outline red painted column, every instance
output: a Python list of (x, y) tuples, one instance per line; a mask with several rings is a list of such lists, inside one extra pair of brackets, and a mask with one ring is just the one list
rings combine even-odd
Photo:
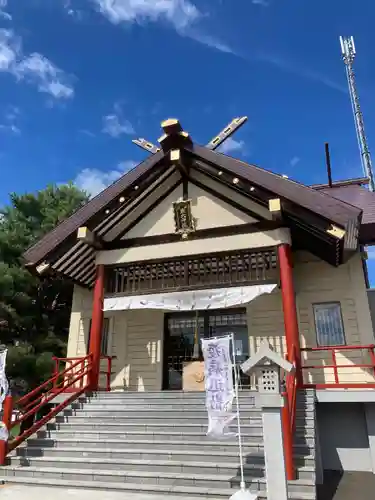
[(90, 389), (94, 391), (98, 390), (100, 366), (103, 319), (104, 286), (105, 269), (103, 264), (97, 266), (97, 271), (93, 295), (93, 304), (90, 337), (89, 353), (92, 354), (92, 369), (90, 379)]
[(289, 244), (283, 244), (278, 247), (278, 254), (280, 273), (281, 288), (285, 330), (288, 358), (292, 359), (294, 347), (296, 359), (296, 374), (298, 385), (302, 384), (301, 363), (301, 358), (300, 341), (296, 303), (293, 276), (293, 269), (291, 259), (291, 248)]

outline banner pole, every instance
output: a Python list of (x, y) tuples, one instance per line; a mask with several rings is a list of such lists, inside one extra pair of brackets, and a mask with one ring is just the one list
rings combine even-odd
[(231, 334), (232, 352), (234, 369), (235, 389), (236, 402), (237, 416), (238, 438), (239, 449), (240, 467), (241, 478), (240, 489), (245, 492), (246, 486), (244, 478), (244, 467), (243, 460), (242, 443), (241, 426), (240, 417), (239, 394), (239, 390), (238, 375), (237, 370), (235, 349), (234, 342), (234, 335), (232, 332)]

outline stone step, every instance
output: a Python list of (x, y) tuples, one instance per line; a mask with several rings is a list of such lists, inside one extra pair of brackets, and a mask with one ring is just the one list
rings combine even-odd
[[(177, 432), (182, 435), (192, 431), (201, 435), (201, 437), (205, 436), (207, 431), (207, 422), (202, 423), (192, 422), (170, 422), (163, 420), (155, 422), (141, 423), (140, 422), (132, 423), (127, 421), (123, 422), (109, 421), (105, 419), (93, 419), (77, 417), (71, 417), (65, 418), (57, 417), (56, 422), (51, 422), (47, 424), (47, 430), (71, 430), (75, 431), (96, 430), (102, 432), (110, 430), (117, 431), (123, 434), (135, 431), (141, 434), (148, 431), (154, 433), (165, 432), (170, 433)], [(241, 425), (241, 432), (244, 436), (249, 435), (262, 435), (263, 431), (262, 420), (253, 421), (250, 425), (248, 420), (246, 423)], [(302, 433), (305, 435), (314, 436), (314, 427), (302, 426), (296, 425), (296, 433)], [(235, 426), (229, 429), (234, 432), (238, 432)]]
[[(204, 403), (184, 403), (146, 404), (148, 403), (138, 404), (133, 403), (131, 404), (122, 404), (117, 402), (103, 403), (95, 402), (89, 403), (74, 403), (64, 411), (91, 411), (95, 412), (99, 411), (108, 412), (140, 412), (144, 411), (161, 412), (181, 412), (185, 413), (194, 412), (207, 414), (207, 410)], [(255, 407), (250, 405), (240, 405), (240, 413), (261, 415), (261, 409)], [(314, 412), (314, 404), (309, 404), (303, 407), (297, 407), (297, 416), (305, 414)], [(235, 402), (233, 406), (233, 411), (237, 410)]]
[[(81, 443), (75, 447), (72, 442), (63, 442), (56, 446), (44, 446), (40, 447), (32, 446), (26, 446), (17, 448), (12, 454), (12, 458), (16, 457), (56, 457), (83, 458), (126, 459), (135, 461), (140, 460), (153, 461), (162, 460), (166, 462), (173, 461), (190, 463), (192, 461), (198, 461), (202, 463), (218, 463), (230, 461), (237, 464), (239, 455), (238, 446), (228, 450), (224, 450), (216, 448), (210, 451), (203, 449), (199, 450), (185, 449), (171, 449), (159, 448), (154, 443), (149, 447), (139, 448), (126, 447), (126, 443), (122, 443), (124, 448), (112, 448), (111, 443), (106, 443), (106, 447), (101, 448), (92, 443)], [(246, 463), (257, 464), (264, 464), (264, 454), (263, 450), (248, 452), (245, 447), (243, 451), (243, 456)], [(314, 463), (314, 456), (296, 454), (297, 463), (300, 465), (313, 467)]]
[[(129, 442), (134, 446), (138, 443), (147, 442), (159, 442), (168, 447), (170, 442), (175, 442), (177, 447), (183, 447), (190, 446), (191, 443), (198, 444), (199, 448), (206, 445), (208, 442), (217, 446), (237, 446), (237, 440), (209, 441), (205, 433), (162, 431), (157, 432), (149, 431), (136, 431), (106, 430), (106, 428), (93, 430), (86, 430), (85, 426), (82, 430), (78, 429), (66, 430), (62, 427), (60, 431), (44, 430), (38, 431), (37, 436), (40, 439), (53, 439), (57, 440), (64, 439), (76, 439), (79, 441), (88, 439), (104, 443), (108, 440), (115, 443)], [(242, 433), (245, 446), (259, 446), (263, 447), (263, 434), (261, 430), (255, 430), (254, 434)], [(307, 446), (312, 449), (315, 443), (315, 439), (313, 433), (306, 435), (303, 430), (296, 433), (295, 438), (296, 445)]]
[[(239, 478), (240, 472), (238, 457), (229, 457), (224, 461), (225, 457), (220, 461), (215, 462), (208, 459), (202, 460), (203, 456), (199, 456), (196, 460), (169, 460), (162, 457), (158, 458), (147, 458), (143, 459), (135, 458), (122, 458), (118, 457), (108, 458), (92, 456), (87, 450), (87, 456), (72, 456), (61, 454), (54, 456), (50, 455), (41, 457), (21, 456), (10, 457), (10, 465), (23, 467), (50, 468), (78, 469), (122, 471), (125, 475), (146, 473), (150, 479), (165, 474), (169, 477), (180, 477), (181, 483), (186, 480), (189, 485), (193, 476), (211, 477), (213, 482), (213, 476), (232, 478)], [(244, 464), (244, 474), (246, 478), (263, 477), (265, 473), (264, 468), (264, 463), (254, 463), (252, 461)], [(297, 464), (296, 474), (299, 479), (313, 480), (315, 472), (312, 465)], [(247, 460), (252, 460), (248, 457), (243, 457)]]
[[(117, 396), (117, 393), (114, 393), (110, 396), (105, 398), (85, 397), (80, 397), (75, 401), (79, 403), (102, 404), (116, 404), (127, 405), (131, 404), (142, 405), (167, 405), (171, 404), (184, 405), (196, 404), (201, 405), (205, 405), (205, 397), (175, 398), (165, 398), (153, 397), (143, 398), (142, 396), (126, 397), (128, 398)], [(251, 397), (240, 397), (239, 402), (240, 406), (247, 405), (254, 406), (256, 401), (253, 396)], [(314, 398), (301, 398), (296, 401), (297, 407), (309, 404), (314, 404)], [(236, 404), (236, 399), (234, 398), (234, 404)]]
[[(111, 482), (72, 480), (55, 479), (34, 477), (9, 476), (5, 479), (7, 483), (24, 484), (31, 486), (44, 486), (52, 488), (77, 489), (83, 489), (91, 491), (103, 491), (103, 500), (107, 492), (114, 491), (123, 492), (125, 494), (130, 494), (132, 499), (137, 500), (144, 500), (144, 495), (150, 495), (150, 500), (164, 500), (166, 496), (180, 500), (228, 500), (235, 490), (204, 490), (195, 488), (167, 487), (162, 486), (158, 487), (146, 484), (143, 485), (120, 482)], [(315, 492), (301, 492), (297, 490), (289, 492), (289, 500), (316, 500)], [(261, 491), (257, 491), (258, 495), (258, 500), (267, 500), (265, 488)], [(253, 487), (249, 488), (254, 491)], [(141, 494), (141, 498), (137, 496)]]
[[(66, 409), (61, 413), (66, 416), (89, 417), (96, 418), (100, 417), (114, 419), (140, 419), (145, 422), (148, 419), (166, 419), (203, 420), (208, 420), (207, 409), (201, 407), (196, 409), (190, 407), (185, 409), (173, 409), (137, 408), (118, 407), (107, 409), (101, 409), (97, 407), (91, 407), (91, 405), (85, 405), (84, 409)], [(262, 419), (262, 411), (254, 408), (248, 409), (241, 409), (240, 413), (241, 419), (252, 418)], [(297, 418), (312, 419), (314, 418), (313, 410), (310, 412), (297, 410), (296, 414)], [(236, 412), (235, 408), (232, 412)]]
[[(115, 422), (121, 424), (127, 423), (132, 424), (141, 423), (145, 425), (152, 423), (165, 423), (172, 427), (177, 425), (193, 423), (203, 425), (207, 425), (208, 418), (206, 412), (163, 412), (154, 412), (148, 411), (136, 412), (120, 412), (68, 410), (54, 417), (57, 423), (67, 422), (77, 424), (84, 422), (89, 423), (111, 423)], [(254, 415), (241, 413), (240, 421), (242, 425), (250, 424), (261, 425), (262, 421), (261, 415)], [(307, 414), (297, 419), (297, 425), (301, 425), (301, 423), (308, 425), (314, 425), (314, 415)]]
[[(158, 436), (154, 439), (148, 438), (144, 435), (139, 436), (139, 439), (123, 439), (123, 434), (116, 434), (104, 439), (99, 437), (97, 433), (87, 433), (87, 436), (80, 433), (73, 434), (59, 432), (49, 437), (31, 438), (25, 443), (19, 447), (16, 451), (21, 449), (26, 446), (30, 448), (89, 448), (93, 448), (100, 453), (108, 453), (108, 451), (115, 453), (127, 450), (151, 449), (151, 447), (155, 447), (160, 450), (173, 451), (191, 450), (197, 452), (210, 453), (219, 450), (227, 454), (234, 451), (238, 456), (238, 443), (237, 439), (230, 440), (213, 441), (206, 437), (194, 436), (197, 440), (175, 439), (160, 439), (164, 436)], [(263, 443), (248, 443), (248, 439), (241, 444), (244, 454), (248, 453), (256, 454), (260, 452), (263, 457)], [(306, 444), (295, 444), (295, 453), (298, 455), (310, 455), (311, 451), (311, 447)]]
[[(166, 490), (173, 494), (173, 488), (179, 488), (186, 493), (202, 492), (205, 488), (207, 495), (215, 494), (213, 490), (238, 490), (240, 483), (240, 477), (229, 475), (214, 475), (198, 474), (190, 475), (179, 473), (136, 471), (125, 472), (121, 470), (92, 469), (47, 467), (31, 467), (7, 466), (0, 469), (0, 476), (11, 480), (12, 476), (30, 478), (60, 479), (74, 481), (98, 481), (106, 483), (120, 482), (142, 486), (149, 485), (149, 490), (157, 492)], [(289, 490), (295, 492), (315, 492), (315, 481), (308, 479), (299, 479), (289, 483)], [(264, 477), (253, 477), (246, 482), (255, 490), (266, 491), (266, 481)], [(142, 491), (139, 487), (137, 491)]]

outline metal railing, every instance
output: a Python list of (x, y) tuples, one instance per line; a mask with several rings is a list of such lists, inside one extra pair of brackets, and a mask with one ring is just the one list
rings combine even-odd
[[(0, 465), (5, 465), (7, 454), (22, 443), (70, 404), (90, 388), (90, 376), (92, 368), (92, 356), (91, 354), (73, 363), (67, 368), (54, 374), (50, 379), (17, 400), (14, 400), (12, 396), (8, 395), (5, 399), (3, 407), (3, 423), (9, 433), (16, 427), (20, 429), (19, 434), (13, 439), (0, 441)], [(51, 408), (51, 404), (57, 396), (66, 393), (70, 394), (64, 401)], [(20, 410), (16, 418), (12, 419), (13, 409)], [(30, 421), (32, 425), (26, 425), (25, 429), (22, 428)]]
[(302, 361), (303, 388), (327, 389), (344, 388), (348, 389), (375, 388), (375, 345), (369, 345), (324, 346), (300, 348), (305, 355)]

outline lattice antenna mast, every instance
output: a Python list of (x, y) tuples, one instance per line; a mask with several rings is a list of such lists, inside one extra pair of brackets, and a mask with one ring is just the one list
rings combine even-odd
[(363, 116), (361, 110), (356, 85), (353, 65), (356, 53), (356, 51), (353, 37), (340, 37), (340, 41), (343, 59), (346, 66), (346, 71), (349, 88), (349, 92), (351, 100), (358, 142), (361, 156), (361, 160), (364, 174), (369, 180), (369, 187), (370, 191), (375, 191), (375, 185), (372, 167), (371, 157), (365, 132)]

